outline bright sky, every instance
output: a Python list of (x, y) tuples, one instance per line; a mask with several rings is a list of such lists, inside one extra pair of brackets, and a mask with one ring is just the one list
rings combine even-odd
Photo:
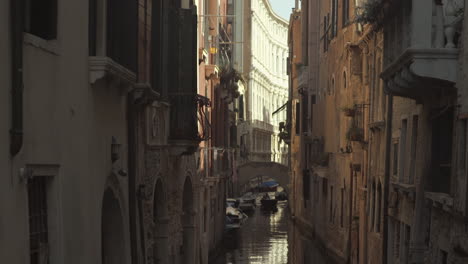
[(272, 7), (275, 12), (275, 13), (279, 15), (288, 21), (289, 21), (289, 18), (295, 3), (295, 0), (269, 0)]

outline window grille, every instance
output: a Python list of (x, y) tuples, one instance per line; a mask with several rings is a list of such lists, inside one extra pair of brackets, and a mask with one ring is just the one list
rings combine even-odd
[(48, 229), (47, 190), (47, 177), (35, 177), (28, 180), (28, 186), (29, 228), (30, 252), (30, 264), (39, 264), (48, 263), (48, 253), (47, 255), (48, 247)]

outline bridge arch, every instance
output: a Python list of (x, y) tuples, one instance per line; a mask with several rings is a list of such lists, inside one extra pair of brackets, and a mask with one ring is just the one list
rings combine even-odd
[(237, 194), (242, 191), (243, 186), (244, 186), (251, 181), (249, 180), (259, 177), (259, 176), (271, 178), (275, 180), (288, 192), (289, 179), (288, 172), (288, 167), (284, 165), (274, 162), (249, 162), (242, 165), (238, 166), (237, 171), (238, 178), (237, 179)]

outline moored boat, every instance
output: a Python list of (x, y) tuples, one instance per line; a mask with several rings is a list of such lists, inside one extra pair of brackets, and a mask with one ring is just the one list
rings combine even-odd
[(262, 197), (261, 202), (262, 208), (266, 210), (272, 210), (276, 209), (277, 204), (277, 200), (275, 199), (271, 199), (271, 197), (267, 194), (266, 194)]

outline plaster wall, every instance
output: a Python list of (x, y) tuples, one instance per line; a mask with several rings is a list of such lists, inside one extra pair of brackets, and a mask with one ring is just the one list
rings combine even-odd
[[(2, 208), (6, 213), (1, 224), (2, 229), (7, 227), (0, 240), (2, 251), (1, 258), (9, 263), (28, 263), (29, 255), (27, 186), (19, 177), (20, 169), (33, 165), (58, 166), (57, 175), (50, 175), (48, 194), (50, 201), (49, 216), (50, 258), (53, 263), (101, 263), (101, 216), (103, 195), (112, 170), (110, 154), (111, 139), (114, 135), (122, 146), (121, 159), (116, 163), (126, 170), (126, 109), (125, 98), (113, 84), (104, 82), (91, 87), (89, 80), (88, 53), (87, 2), (59, 1), (58, 7), (57, 40), (48, 41), (24, 32), (24, 144), (19, 154), (13, 158), (2, 156), (0, 162), (5, 162), (4, 181), (0, 188), (0, 193), (4, 194)], [(118, 178), (114, 182), (121, 195), (119, 199), (125, 230), (125, 256), (126, 262), (130, 261), (128, 220), (127, 187), (125, 178)], [(6, 108), (2, 113), (2, 131), (9, 131), (9, 82), (6, 78), (2, 91), (6, 92), (2, 99)], [(9, 8), (6, 4), (3, 9), (5, 19), (9, 18)], [(8, 146), (8, 141), (2, 138), (2, 146)], [(5, 69), (2, 73), (9, 74), (9, 70)], [(9, 26), (6, 22), (1, 25)]]

